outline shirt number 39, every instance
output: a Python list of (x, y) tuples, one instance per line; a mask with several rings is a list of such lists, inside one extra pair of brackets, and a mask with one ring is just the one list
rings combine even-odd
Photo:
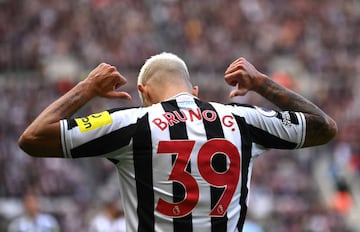
[[(218, 217), (224, 216), (228, 208), (232, 198), (236, 190), (240, 175), (240, 155), (238, 149), (230, 141), (223, 139), (212, 139), (203, 144), (199, 151), (197, 161), (198, 170), (203, 179), (212, 186), (222, 188), (224, 189), (222, 194), (212, 209), (210, 209), (209, 216)], [(172, 141), (160, 141), (158, 145), (158, 155), (169, 155), (176, 154), (177, 156), (168, 180), (175, 181), (181, 184), (185, 190), (185, 195), (183, 200), (179, 202), (173, 203), (160, 198), (157, 205), (156, 210), (165, 215), (172, 217), (183, 217), (190, 213), (196, 206), (199, 200), (199, 186), (196, 180), (186, 169), (191, 154), (195, 144), (195, 141), (183, 140), (176, 140)], [(212, 165), (212, 160), (215, 154), (219, 154), (219, 153), (223, 154), (227, 157), (229, 164), (224, 172), (217, 172)]]

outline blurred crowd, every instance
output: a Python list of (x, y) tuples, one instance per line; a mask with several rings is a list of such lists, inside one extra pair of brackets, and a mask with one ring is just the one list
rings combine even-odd
[[(255, 164), (251, 189), (249, 218), (267, 231), (282, 232), (306, 231), (310, 232), (355, 231), (348, 219), (359, 201), (356, 196), (360, 173), (360, 99), (358, 91), (360, 84), (360, 2), (356, 0), (270, 0), (209, 0), (205, 1), (169, 0), (0, 0), (0, 193), (1, 205), (9, 199), (20, 199), (29, 189), (53, 200), (54, 204), (48, 204), (46, 209), (58, 218), (62, 231), (87, 231), (90, 215), (82, 212), (93, 212), (100, 196), (104, 196), (104, 192), (116, 192), (117, 185), (112, 164), (106, 160), (94, 159), (65, 160), (59, 159), (35, 159), (24, 154), (17, 146), (17, 137), (37, 114), (52, 101), (68, 90), (75, 83), (85, 77), (88, 71), (101, 62), (111, 63), (130, 79), (125, 89), (135, 98), (132, 102), (95, 100), (83, 108), (78, 114), (86, 114), (116, 106), (134, 106), (140, 104), (135, 88), (137, 72), (146, 58), (158, 52), (165, 51), (176, 53), (186, 61), (195, 83), (200, 85), (200, 95), (204, 100), (231, 101), (226, 97), (229, 90), (222, 81), (223, 72), (232, 61), (240, 56), (245, 57), (260, 70), (286, 86), (302, 93), (335, 118), (339, 127), (339, 135), (330, 145), (296, 151), (271, 151), (258, 158)], [(0, 207), (0, 231), (18, 212), (9, 206), (5, 207)], [(235, 101), (271, 106), (257, 96), (236, 97)], [(71, 210), (59, 210), (60, 198), (73, 202)]]

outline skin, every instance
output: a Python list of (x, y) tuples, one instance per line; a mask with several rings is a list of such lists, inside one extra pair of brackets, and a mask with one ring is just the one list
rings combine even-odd
[[(108, 64), (102, 63), (91, 72), (86, 79), (79, 83), (72, 89), (53, 103), (48, 106), (29, 126), (20, 137), (18, 141), (20, 147), (27, 153), (32, 156), (39, 157), (63, 157), (60, 138), (60, 120), (72, 116), (75, 112), (92, 99), (97, 96), (113, 99), (117, 98), (128, 99), (132, 99), (128, 93), (116, 91), (118, 88), (127, 83), (126, 79), (117, 71), (115, 67)], [(230, 97), (244, 95), (249, 91), (254, 91), (270, 101), (283, 110), (287, 110), (304, 112), (307, 121), (304, 147), (319, 145), (329, 142), (337, 133), (337, 127), (335, 122), (331, 118), (315, 105), (308, 100), (292, 91), (276, 83), (256, 69), (253, 65), (243, 58), (239, 58), (232, 63), (227, 69), (224, 76), (226, 83), (237, 88), (230, 93)], [(138, 85), (138, 89), (144, 99), (144, 106), (148, 106), (170, 98), (179, 93), (186, 92), (198, 96), (198, 86), (192, 87), (188, 80), (182, 79), (174, 84), (174, 78), (164, 78), (161, 82), (157, 81), (156, 72), (153, 77), (148, 78), (147, 82)]]
[(32, 218), (35, 218), (39, 212), (40, 211), (37, 197), (33, 195), (26, 195), (24, 199), (24, 203), (25, 211), (28, 216)]

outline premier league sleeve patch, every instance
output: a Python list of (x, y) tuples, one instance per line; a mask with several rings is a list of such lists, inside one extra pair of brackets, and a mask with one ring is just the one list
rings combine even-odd
[(264, 116), (269, 117), (273, 117), (277, 115), (277, 112), (273, 110), (261, 107), (255, 106), (255, 108), (258, 112)]
[(75, 121), (79, 128), (81, 132), (86, 132), (112, 123), (112, 119), (108, 111), (106, 111), (99, 113), (90, 115), (86, 117), (80, 118), (76, 118)]

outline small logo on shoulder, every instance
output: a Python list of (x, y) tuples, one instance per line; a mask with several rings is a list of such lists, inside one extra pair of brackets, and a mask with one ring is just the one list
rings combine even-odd
[(267, 117), (273, 117), (277, 115), (277, 112), (273, 110), (261, 107), (255, 106), (255, 108), (258, 112)]

